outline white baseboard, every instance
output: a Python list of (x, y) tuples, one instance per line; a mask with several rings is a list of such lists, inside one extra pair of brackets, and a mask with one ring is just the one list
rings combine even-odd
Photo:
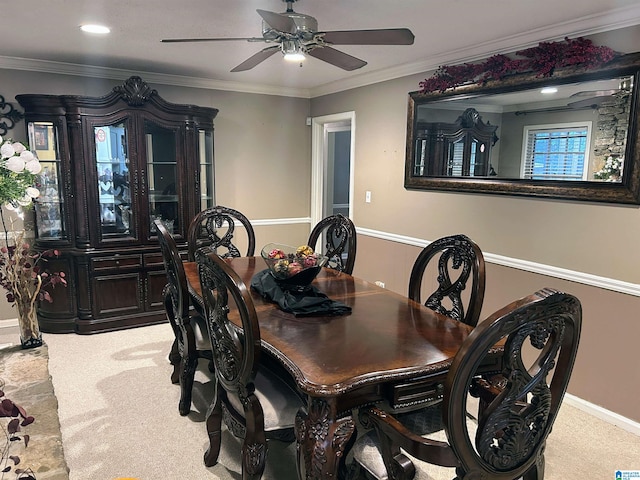
[(17, 318), (14, 318), (10, 319), (0, 320), (0, 329), (5, 328), (9, 328), (16, 327), (18, 326), (18, 322)]
[(617, 426), (630, 433), (640, 436), (640, 423), (634, 421), (621, 415), (589, 402), (573, 395), (566, 393), (564, 399), (566, 403), (579, 409), (610, 424)]

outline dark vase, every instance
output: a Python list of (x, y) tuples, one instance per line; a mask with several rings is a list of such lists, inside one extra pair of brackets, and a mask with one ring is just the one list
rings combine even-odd
[(36, 337), (21, 338), (21, 345), (22, 349), (26, 349), (35, 348), (39, 347), (43, 345), (43, 342), (41, 333), (38, 333), (40, 334)]

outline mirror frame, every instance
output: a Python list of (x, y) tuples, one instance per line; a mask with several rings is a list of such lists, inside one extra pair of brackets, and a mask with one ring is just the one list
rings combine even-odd
[[(470, 84), (449, 89), (444, 92), (422, 93), (418, 91), (409, 93), (407, 123), (407, 134), (404, 187), (410, 189), (496, 194), (551, 198), (583, 201), (634, 204), (640, 204), (640, 139), (638, 134), (640, 86), (640, 52), (618, 56), (599, 68), (587, 70), (583, 67), (576, 67), (557, 69), (552, 76), (541, 77), (534, 73), (526, 73), (513, 75), (501, 80), (492, 80), (482, 85)], [(622, 181), (618, 183), (589, 181), (572, 181), (488, 178), (484, 177), (429, 177), (412, 175), (415, 150), (415, 128), (416, 108), (424, 104), (447, 98), (480, 94), (498, 94), (540, 88), (550, 83), (562, 84), (604, 79), (624, 75), (633, 76), (633, 88), (628, 132)]]

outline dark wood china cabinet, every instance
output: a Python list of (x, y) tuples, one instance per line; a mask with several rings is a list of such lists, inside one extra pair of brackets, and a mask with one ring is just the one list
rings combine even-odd
[(38, 312), (41, 330), (54, 333), (74, 332), (86, 334), (166, 321), (162, 300), (166, 278), (153, 220), (158, 217), (163, 220), (182, 248), (186, 248), (186, 234), (190, 220), (201, 210), (213, 205), (213, 122), (218, 110), (213, 108), (174, 104), (164, 100), (139, 77), (133, 76), (103, 97), (28, 94), (15, 97), (24, 109), (30, 147), (35, 150), (43, 168), (39, 175), (40, 196), (35, 203), (36, 250), (58, 249), (62, 255), (48, 267), (67, 272), (68, 288), (58, 287), (53, 290), (53, 303), (41, 302)]
[(472, 176), (487, 176), (496, 175), (489, 161), (492, 148), (498, 140), (496, 133), (497, 127), (484, 122), (476, 110), (468, 107), (458, 118), (455, 123), (431, 122), (417, 122), (415, 137), (415, 158), (413, 172), (413, 176), (445, 176), (449, 177)]

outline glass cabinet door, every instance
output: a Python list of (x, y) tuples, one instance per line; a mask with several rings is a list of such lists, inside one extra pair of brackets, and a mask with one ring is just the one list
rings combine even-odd
[(58, 134), (57, 127), (51, 122), (28, 122), (29, 146), (39, 159), (42, 169), (37, 175), (36, 184), (41, 193), (35, 200), (35, 206), (36, 226), (38, 238), (56, 240), (66, 238), (66, 230), (64, 222), (65, 205), (62, 193), (61, 162), (59, 153)]
[(144, 125), (146, 156), (147, 187), (148, 195), (149, 228), (151, 232), (155, 232), (154, 219), (162, 219), (170, 233), (181, 231), (179, 198), (177, 190), (177, 136), (175, 131), (145, 120)]
[(200, 177), (200, 211), (213, 206), (215, 203), (213, 149), (213, 132), (209, 130), (199, 130), (199, 155)]
[(96, 166), (100, 221), (102, 238), (109, 238), (129, 236), (135, 237), (132, 206), (131, 191), (130, 167), (128, 155), (128, 137), (126, 124), (123, 122), (111, 125), (94, 126), (96, 157)]

